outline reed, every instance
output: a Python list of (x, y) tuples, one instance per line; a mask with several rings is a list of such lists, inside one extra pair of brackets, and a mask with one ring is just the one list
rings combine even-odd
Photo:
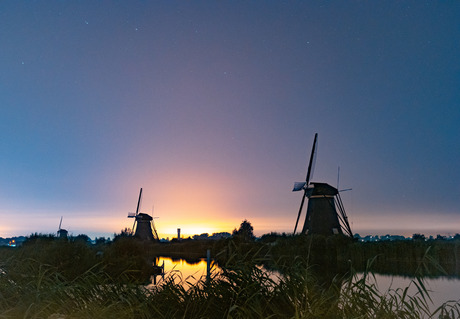
[[(322, 272), (316, 272), (310, 260), (298, 255), (287, 263), (284, 257), (273, 258), (270, 248), (263, 246), (253, 246), (252, 250), (234, 243), (228, 243), (233, 254), (227, 255), (220, 271), (212, 270), (211, 281), (204, 278), (180, 278), (182, 282), (178, 284), (176, 278), (182, 275), (173, 271), (156, 285), (143, 286), (132, 278), (132, 272), (142, 272), (142, 263), (127, 263), (115, 272), (110, 273), (104, 265), (104, 257), (112, 262), (139, 253), (136, 242), (121, 242), (110, 247), (116, 252), (107, 250), (103, 258), (95, 260), (90, 252), (86, 258), (94, 263), (88, 268), (86, 261), (82, 270), (68, 273), (69, 264), (61, 265), (58, 258), (51, 258), (49, 263), (39, 257), (26, 247), (24, 251), (18, 250), (1, 259), (0, 288), (0, 318), (153, 318), (411, 318), (458, 318), (460, 314), (460, 305), (458, 301), (448, 302), (430, 313), (430, 295), (421, 277), (416, 277), (410, 285), (416, 288), (416, 294), (409, 295), (409, 287), (381, 292), (373, 282), (372, 268), (377, 258), (371, 259), (361, 276), (350, 270), (353, 275), (338, 275), (322, 279)], [(258, 265), (270, 258), (272, 266), (280, 270), (283, 275), (275, 276)], [(431, 251), (427, 251), (424, 256), (430, 256)]]

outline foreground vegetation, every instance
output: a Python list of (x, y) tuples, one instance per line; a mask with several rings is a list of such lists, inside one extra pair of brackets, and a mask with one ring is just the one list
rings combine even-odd
[[(371, 280), (373, 268), (379, 257), (368, 260), (362, 276), (357, 276), (351, 261), (344, 272), (334, 268), (330, 273), (326, 266), (338, 264), (354, 244), (338, 238), (332, 239), (300, 237), (271, 240), (261, 243), (255, 243), (250, 240), (233, 239), (214, 242), (187, 242), (165, 245), (144, 243), (131, 238), (119, 238), (113, 242), (91, 245), (83, 238), (69, 240), (43, 236), (36, 236), (29, 239), (22, 247), (14, 248), (3, 247), (0, 252), (0, 318), (241, 318), (460, 318), (460, 304), (456, 302), (447, 303), (436, 309), (430, 309), (431, 304), (430, 297), (421, 277), (416, 277), (411, 284), (416, 288), (416, 294), (408, 295), (408, 288), (380, 292)], [(168, 251), (172, 254), (179, 254), (185, 250), (193, 257), (193, 251), (205, 250), (209, 248), (213, 249), (213, 254), (223, 268), (221, 272), (213, 271), (211, 280), (202, 279), (197, 282), (176, 284), (175, 277), (178, 273), (172, 273), (155, 286), (145, 284), (151, 272), (152, 253), (156, 250)], [(420, 258), (415, 275), (420, 274), (430, 268), (433, 252), (429, 248)], [(261, 263), (283, 275), (277, 278), (260, 267)], [(293, 248), (298, 253), (292, 254)], [(317, 271), (319, 265), (322, 271)]]

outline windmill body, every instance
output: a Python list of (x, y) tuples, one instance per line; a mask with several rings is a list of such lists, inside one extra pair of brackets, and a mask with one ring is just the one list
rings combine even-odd
[(68, 231), (65, 229), (59, 229), (57, 233), (57, 237), (60, 238), (67, 238), (68, 236)]
[(295, 234), (304, 203), (306, 198), (308, 198), (308, 205), (304, 225), (301, 234), (317, 234), (327, 236), (337, 234), (346, 234), (351, 237), (353, 236), (340, 196), (338, 189), (331, 186), (329, 184), (317, 182), (309, 182), (312, 176), (317, 144), (317, 133), (315, 136), (307, 172), (306, 182), (296, 182), (293, 191), (303, 191), (303, 195), (294, 230)]
[(134, 235), (136, 237), (143, 240), (149, 240), (153, 241), (154, 237), (151, 224), (153, 220), (153, 219), (150, 215), (143, 213), (138, 213), (136, 217), (135, 218), (136, 227)]
[(336, 234), (343, 234), (342, 228), (341, 228), (335, 204), (335, 197), (338, 193), (337, 189), (325, 183), (321, 183), (311, 182), (306, 195), (308, 198), (308, 203), (305, 221), (302, 231), (303, 234), (317, 234), (326, 236)]

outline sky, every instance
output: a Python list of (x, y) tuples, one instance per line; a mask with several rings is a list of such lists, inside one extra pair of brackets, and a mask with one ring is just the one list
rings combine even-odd
[(460, 1), (1, 1), (0, 12), (0, 237), (56, 232), (62, 215), (62, 227), (74, 235), (111, 236), (134, 222), (126, 214), (135, 211), (140, 187), (144, 188), (141, 211), (153, 215), (160, 238), (173, 237), (178, 227), (186, 235), (234, 230), (245, 218), (253, 225), (255, 234), (293, 231), (302, 194), (291, 190), (295, 181), (304, 181), (314, 135), (318, 132), (318, 149), (312, 181), (329, 183), (336, 188), (340, 166), (339, 189), (353, 188), (341, 195), (353, 231), (360, 234), (460, 234)]

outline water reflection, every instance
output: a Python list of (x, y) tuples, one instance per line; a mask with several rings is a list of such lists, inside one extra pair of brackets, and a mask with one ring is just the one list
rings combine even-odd
[[(440, 306), (445, 302), (450, 301), (460, 301), (460, 278), (444, 277), (438, 277), (436, 278), (424, 278), (423, 281), (428, 291), (433, 303), (430, 305), (430, 309), (433, 310)], [(412, 282), (415, 278), (399, 276), (375, 274), (373, 279), (369, 277), (370, 283), (374, 283), (380, 292), (385, 292), (391, 290), (404, 289), (405, 287), (409, 287), (408, 291), (408, 295), (416, 295), (418, 289)]]
[[(157, 257), (156, 262), (157, 265), (164, 265), (164, 277), (169, 279), (173, 277), (176, 284), (183, 284), (188, 283), (193, 285), (201, 279), (205, 280), (207, 273), (207, 261), (203, 258), (191, 261), (184, 259), (175, 258), (167, 257)], [(220, 270), (216, 264), (211, 261), (211, 271), (214, 272)]]
[[(184, 259), (165, 257), (159, 257), (155, 260), (157, 265), (164, 265), (164, 274), (166, 279), (173, 279), (176, 284), (182, 284), (188, 287), (195, 284), (201, 279), (205, 280), (207, 273), (207, 263), (205, 258), (188, 261)], [(458, 301), (460, 298), (460, 278), (438, 277), (436, 278), (424, 278), (424, 282), (429, 292), (433, 302), (430, 308), (432, 311), (447, 301)], [(417, 289), (415, 285), (410, 283), (414, 278), (395, 275), (389, 275), (375, 274), (372, 276), (368, 277), (370, 284), (375, 284), (379, 292), (383, 294), (391, 290), (403, 289), (409, 287), (408, 295), (413, 295), (417, 293)], [(315, 269), (315, 275), (318, 291), (325, 290), (333, 284), (340, 287), (347, 279), (344, 273), (339, 271), (334, 272), (326, 269)], [(258, 268), (268, 273), (270, 278), (277, 284), (282, 276), (279, 272), (273, 269), (268, 270), (262, 266), (258, 266)], [(221, 270), (217, 264), (213, 263), (211, 272), (220, 272)], [(354, 280), (358, 280), (362, 278), (362, 274), (358, 274)], [(163, 279), (157, 278), (160, 284)], [(329, 296), (332, 298), (338, 298), (339, 296)]]

